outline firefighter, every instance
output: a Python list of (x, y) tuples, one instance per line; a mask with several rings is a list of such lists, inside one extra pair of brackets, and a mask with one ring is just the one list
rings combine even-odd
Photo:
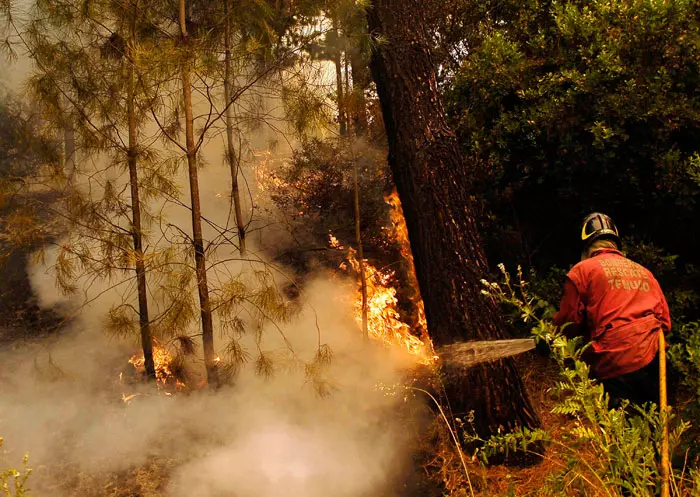
[(584, 244), (582, 260), (571, 269), (567, 276), (560, 308), (553, 318), (557, 326), (571, 323), (563, 329), (568, 336), (583, 335), (591, 344), (584, 354), (584, 360), (590, 365), (592, 376), (601, 381), (610, 399), (610, 407), (619, 407), (622, 398), (640, 406), (647, 402), (658, 402), (659, 390), (658, 333), (669, 333), (671, 326), (668, 305), (659, 284), (649, 270), (622, 255), (617, 227), (609, 216), (596, 212), (585, 217), (581, 232), (581, 239)]

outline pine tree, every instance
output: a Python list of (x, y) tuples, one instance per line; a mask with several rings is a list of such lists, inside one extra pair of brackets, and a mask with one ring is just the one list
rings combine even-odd
[(246, 256), (245, 226), (243, 221), (239, 186), (240, 166), (240, 160), (236, 153), (234, 143), (234, 137), (233, 106), (230, 105), (232, 97), (232, 80), (233, 76), (232, 71), (232, 23), (231, 0), (223, 0), (224, 4), (225, 31), (224, 35), (225, 55), (224, 96), (224, 104), (226, 107), (226, 121), (227, 155), (231, 173), (231, 196), (234, 208), (235, 222), (237, 226), (240, 252), (242, 257)]
[(195, 144), (191, 78), (191, 65), (195, 56), (191, 48), (192, 41), (188, 32), (188, 17), (186, 0), (179, 0), (179, 10), (178, 14), (180, 33), (185, 55), (181, 64), (182, 89), (184, 102), (186, 149), (189, 182), (190, 187), (192, 222), (192, 241), (195, 259), (197, 286), (199, 296), (205, 365), (208, 383), (213, 386), (218, 386), (219, 381), (217, 367), (218, 359), (214, 346), (214, 340), (213, 319), (207, 277), (207, 271), (202, 229), (201, 208), (199, 194), (197, 163), (198, 148)]
[[(138, 67), (137, 52), (139, 31), (145, 29), (141, 20), (142, 5), (139, 0), (124, 0), (120, 2), (94, 2), (86, 8), (82, 2), (66, 2), (56, 5), (37, 3), (34, 20), (24, 37), (39, 70), (32, 80), (33, 93), (57, 125), (64, 129), (64, 145), (63, 178), (57, 177), (64, 194), (64, 206), (61, 210), (71, 240), (61, 245), (57, 261), (58, 280), (65, 291), (77, 289), (72, 280), (81, 274), (88, 278), (112, 277), (115, 271), (134, 272), (137, 281), (138, 321), (147, 377), (155, 378), (152, 348), (151, 320), (149, 314), (141, 196), (142, 185), (139, 180), (139, 169), (147, 167), (149, 183), (157, 182), (161, 187), (172, 188), (172, 184), (153, 167), (153, 156), (139, 145), (139, 129), (143, 120), (138, 108), (143, 95), (137, 92), (137, 78), (143, 79)], [(125, 302), (110, 310), (108, 327), (119, 333), (129, 333), (133, 327), (129, 314), (131, 297), (125, 294)], [(101, 160), (104, 153), (111, 156), (110, 163), (98, 180), (90, 160)], [(128, 197), (119, 185), (124, 165), (128, 171)], [(81, 160), (77, 160), (78, 143), (81, 148)]]

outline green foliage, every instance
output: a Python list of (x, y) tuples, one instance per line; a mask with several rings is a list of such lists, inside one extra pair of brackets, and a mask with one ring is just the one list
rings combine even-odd
[[(628, 237), (623, 239), (623, 245), (622, 249), (628, 257), (651, 270), (660, 283), (668, 302), (672, 320), (675, 328), (680, 328), (682, 324), (698, 318), (700, 310), (700, 296), (696, 289), (700, 278), (700, 274), (694, 265), (682, 262), (678, 255), (669, 254), (662, 248), (654, 243)], [(678, 339), (678, 334), (672, 333), (673, 340)]]
[(700, 414), (700, 407), (697, 403), (700, 398), (700, 323), (696, 322), (691, 322), (682, 325), (676, 333), (679, 343), (673, 345), (670, 350), (670, 356), (679, 372), (683, 383), (692, 391), (695, 396), (696, 400), (695, 406), (697, 414)]
[[(565, 456), (560, 469), (548, 477), (543, 488), (544, 495), (556, 495), (569, 494), (575, 489), (585, 494), (654, 496), (660, 477), (657, 461), (662, 430), (668, 415), (659, 411), (656, 405), (632, 406), (624, 402), (621, 408), (611, 409), (608, 405), (608, 397), (602, 386), (590, 377), (589, 366), (581, 359), (586, 346), (582, 346), (581, 338), (569, 339), (547, 318), (553, 310), (549, 304), (531, 292), (518, 270), (518, 282), (511, 282), (511, 277), (501, 265), (505, 280), (501, 284), (484, 282), (485, 294), (514, 307), (520, 314), (523, 321), (530, 323), (532, 335), (536, 340), (546, 342), (559, 368), (559, 379), (549, 391), (557, 401), (551, 412), (567, 417), (571, 425), (567, 432), (557, 435), (549, 431), (522, 429), (513, 433), (496, 435), (483, 443), (480, 454), (485, 460), (502, 452), (529, 449), (535, 442), (545, 442)], [(670, 441), (671, 452), (680, 445), (681, 437), (691, 425), (670, 415), (668, 422), (671, 428)], [(674, 484), (685, 491), (700, 490), (695, 483), (678, 472), (674, 472)], [(474, 437), (466, 436), (472, 442)]]
[[(8, 497), (31, 497), (32, 495), (27, 485), (27, 481), (32, 472), (32, 468), (28, 466), (28, 454), (25, 454), (22, 460), (22, 471), (11, 468), (0, 468), (0, 495)], [(4, 441), (0, 436), (0, 451), (2, 450)], [(3, 452), (0, 452), (0, 461), (4, 461), (4, 457), (1, 457)]]
[[(683, 403), (679, 406), (682, 410), (684, 419), (700, 420), (700, 322), (691, 322), (682, 325), (674, 331), (675, 343), (669, 348), (669, 356), (678, 376), (684, 399)], [(700, 437), (700, 427), (696, 425), (690, 428), (692, 436), (683, 446), (687, 451), (689, 457), (696, 465), (700, 465), (700, 448), (696, 442)]]
[(584, 215), (598, 209), (613, 216), (624, 234), (631, 233), (691, 262), (696, 262), (700, 247), (697, 201), (700, 197), (697, 170), (700, 135), (700, 98), (696, 90), (700, 79), (700, 6), (697, 0), (676, 0), (667, 2), (600, 0), (590, 2), (535, 0), (523, 2), (487, 1), (476, 7), (467, 33), (469, 50), (445, 100), (474, 173), (477, 193), (484, 198), (492, 217), (483, 224), (489, 239), (490, 258), (544, 267), (567, 264), (580, 253), (576, 227)]

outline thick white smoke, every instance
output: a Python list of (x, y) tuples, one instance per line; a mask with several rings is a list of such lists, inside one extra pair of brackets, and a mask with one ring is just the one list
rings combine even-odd
[[(268, 497), (365, 496), (381, 494), (405, 461), (405, 436), (396, 416), (397, 403), (403, 402), (401, 395), (388, 395), (376, 386), (397, 384), (406, 359), (398, 352), (363, 343), (351, 309), (355, 286), (321, 275), (305, 288), (300, 300), (302, 311), (287, 323), (267, 325), (262, 346), (277, 358), (275, 375), (268, 379), (256, 375), (252, 365), (243, 368), (232, 387), (183, 395), (166, 396), (151, 386), (123, 385), (118, 374), (131, 367), (126, 361), (138, 348), (135, 343), (108, 337), (103, 330), (106, 311), (123, 296), (118, 290), (109, 290), (118, 280), (94, 283), (71, 299), (59, 295), (50, 267), (56, 252), (48, 251), (45, 264), (31, 265), (31, 277), (41, 305), (72, 311), (87, 298), (100, 297), (79, 311), (59, 336), (17, 350), (0, 352), (0, 436), (4, 437), (15, 464), (26, 450), (36, 470), (30, 481), (38, 497), (87, 495), (84, 489), (67, 486), (73, 472), (91, 477), (131, 470), (154, 461), (168, 462), (167, 487), (152, 495), (214, 497)], [(301, 368), (288, 368), (280, 332), (287, 336), (300, 359), (310, 362), (317, 349), (320, 329), (322, 343), (328, 343), (335, 355), (324, 377), (332, 387), (330, 397), (320, 397)], [(201, 174), (203, 214), (224, 226), (228, 212), (226, 168), (210, 164)], [(189, 210), (170, 206), (167, 220), (188, 231)], [(228, 273), (244, 275), (252, 266), (237, 260), (227, 264)], [(235, 253), (234, 247), (217, 251), (222, 259)], [(127, 404), (122, 401), (121, 393), (137, 395)]]

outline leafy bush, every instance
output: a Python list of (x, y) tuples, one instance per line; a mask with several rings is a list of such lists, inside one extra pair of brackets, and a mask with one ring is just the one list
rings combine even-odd
[(273, 180), (267, 186), (274, 203), (284, 214), (295, 234), (295, 238), (302, 247), (327, 246), (329, 231), (345, 246), (355, 244), (354, 186), (353, 169), (357, 164), (361, 207), (362, 237), (367, 247), (377, 247), (380, 252), (386, 244), (385, 226), (390, 225), (389, 208), (384, 200), (385, 190), (389, 183), (385, 152), (367, 147), (353, 151), (353, 143), (341, 140), (320, 140), (314, 139), (303, 143), (290, 162), (283, 164), (270, 174)]
[[(611, 409), (603, 386), (590, 377), (590, 368), (581, 358), (585, 348), (581, 338), (569, 339), (549, 319), (555, 310), (551, 305), (530, 292), (519, 271), (519, 281), (512, 284), (510, 276), (501, 265), (505, 279), (502, 284), (485, 282), (485, 293), (511, 306), (518, 311), (522, 320), (530, 324), (533, 337), (548, 344), (560, 371), (559, 381), (549, 390), (557, 400), (552, 412), (571, 418), (573, 426), (568, 433), (558, 436), (545, 429), (536, 430), (522, 429), (513, 433), (498, 435), (484, 441), (479, 453), (484, 460), (497, 454), (518, 450), (528, 450), (536, 442), (543, 442), (556, 447), (565, 459), (558, 470), (548, 477), (542, 490), (549, 495), (570, 495), (575, 489), (585, 494), (654, 496), (660, 477), (657, 461), (659, 454), (660, 438), (667, 414), (659, 411), (656, 405), (634, 406), (625, 403), (619, 408)], [(692, 470), (689, 476), (673, 471), (672, 482), (678, 495), (699, 490), (697, 470)], [(671, 417), (667, 420), (672, 428), (670, 435), (671, 452), (681, 443), (681, 435), (689, 428), (689, 423)], [(474, 436), (464, 434), (467, 441), (474, 442)]]
[[(8, 497), (31, 497), (31, 493), (27, 485), (27, 481), (32, 471), (28, 464), (28, 454), (25, 454), (22, 461), (23, 467), (22, 471), (10, 468), (4, 469), (0, 469), (0, 489), (1, 495)], [(0, 450), (2, 450), (4, 440), (0, 436)], [(4, 460), (0, 456), (0, 462)]]
[(629, 237), (623, 239), (623, 245), (622, 250), (626, 256), (650, 270), (658, 280), (666, 296), (675, 328), (681, 327), (683, 323), (699, 317), (700, 307), (700, 296), (696, 290), (700, 274), (693, 265), (680, 263), (678, 255), (669, 254), (662, 248), (650, 242)]
[(444, 100), (476, 179), (475, 195), (484, 198), (489, 216), (483, 231), (489, 239), (489, 259), (544, 267), (566, 264), (578, 254), (577, 223), (591, 210), (601, 210), (613, 216), (624, 233), (632, 233), (654, 242), (689, 262), (697, 262), (700, 247), (698, 205), (698, 166), (700, 129), (699, 66), (700, 11), (696, 0), (664, 2), (605, 0), (586, 1), (514, 0), (485, 0), (474, 3), (472, 25), (464, 27), (468, 53)]
[[(678, 373), (681, 388), (685, 390), (685, 398), (680, 407), (684, 418), (694, 420), (700, 420), (700, 322), (691, 322), (681, 326), (679, 330), (675, 332), (677, 342), (670, 347), (669, 354), (672, 364)], [(700, 448), (697, 442), (700, 438), (700, 426), (691, 427), (689, 440), (682, 444), (682, 448), (694, 465), (700, 465)]]

